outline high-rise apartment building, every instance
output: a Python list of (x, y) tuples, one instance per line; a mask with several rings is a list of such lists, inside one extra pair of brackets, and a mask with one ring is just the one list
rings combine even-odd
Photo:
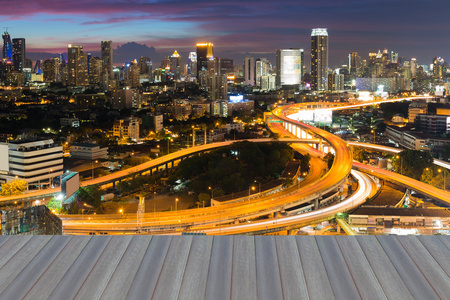
[(87, 54), (83, 52), (83, 46), (79, 45), (68, 45), (68, 84), (73, 86), (82, 85), (87, 85), (88, 83)]
[(58, 58), (51, 58), (53, 59), (48, 59), (43, 62), (43, 75), (44, 81), (49, 82), (59, 82), (61, 77), (60, 74), (60, 59)]
[(433, 76), (436, 78), (442, 78), (443, 76), (443, 68), (444, 60), (440, 57), (434, 57), (433, 62)]
[(264, 76), (269, 75), (270, 69), (270, 63), (268, 59), (266, 58), (257, 58), (255, 64), (255, 84), (257, 87), (261, 87), (261, 77)]
[(195, 52), (191, 52), (189, 53), (188, 62), (188, 75), (191, 77), (196, 77), (197, 75), (197, 53)]
[(220, 75), (231, 76), (229, 75), (234, 75), (234, 67), (233, 60), (231, 59), (225, 58), (221, 58), (220, 61)]
[(213, 44), (211, 43), (199, 43), (195, 46), (197, 46), (197, 78), (199, 78), (199, 73), (202, 71), (208, 71), (208, 64), (209, 60), (213, 58)]
[(112, 41), (101, 41), (101, 54), (102, 66), (103, 72), (108, 75), (107, 76), (110, 80), (114, 79), (113, 66), (113, 56)]
[(255, 61), (253, 57), (251, 56), (246, 56), (244, 59), (244, 84), (254, 86), (255, 84)]
[(327, 88), (327, 81), (328, 59), (328, 36), (327, 29), (323, 28), (317, 28), (312, 30), (311, 37), (311, 90), (322, 91)]
[(276, 84), (278, 88), (282, 87), (284, 85), (298, 85), (301, 83), (302, 69), (303, 63), (302, 59), (303, 55), (303, 49), (296, 49), (293, 48), (289, 49), (278, 49), (276, 52), (277, 69)]
[(23, 38), (16, 38), (12, 40), (12, 58), (14, 69), (14, 70), (18, 72), (22, 72), (22, 71), (25, 66), (26, 55), (25, 44), (25, 39)]
[(89, 61), (89, 82), (93, 84), (97, 84), (100, 83), (102, 76), (101, 78), (102, 68), (102, 61), (100, 57), (94, 56), (95, 57), (91, 57)]
[(12, 45), (11, 38), (8, 32), (6, 30), (2, 36), (3, 40), (3, 49), (2, 53), (3, 55), (3, 59), (10, 61), (12, 60)]

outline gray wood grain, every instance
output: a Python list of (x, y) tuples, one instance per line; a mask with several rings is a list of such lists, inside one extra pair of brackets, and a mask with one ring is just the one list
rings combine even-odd
[(277, 253), (274, 236), (255, 236), (256, 256), (257, 287), (258, 299), (268, 300), (275, 299), (283, 299), (283, 292), (281, 282), (279, 264), (278, 265)]
[(375, 236), (358, 236), (356, 239), (369, 263), (372, 270), (377, 277), (378, 282), (380, 283), (386, 295), (389, 299), (402, 300), (414, 299), (409, 290), (398, 273), (384, 250), (378, 242)]
[(169, 249), (165, 259), (164, 264), (159, 276), (157, 284), (153, 293), (152, 299), (158, 300), (159, 299), (177, 299), (187, 261), (191, 247), (193, 236), (178, 236), (173, 238)]
[(275, 244), (277, 248), (278, 261), (280, 270), (281, 283), (283, 291), (284, 299), (309, 299), (307, 288), (299, 253), (295, 239), (288, 236), (277, 236), (275, 239)]
[(2, 245), (0, 249), (0, 271), (1, 273), (1, 268), (14, 256), (26, 243), (31, 240), (32, 236), (24, 236), (19, 238), (17, 237), (11, 237), (6, 244)]
[(323, 236), (319, 238), (316, 238), (319, 250), (321, 254), (333, 291), (334, 295), (336, 299), (361, 299), (360, 295), (356, 287), (347, 265), (337, 244), (333, 236)]
[(103, 292), (129, 244), (132, 238), (131, 236), (114, 236), (106, 247), (87, 277), (74, 298), (80, 300), (87, 299), (100, 299), (101, 295)]
[(31, 239), (26, 239), (29, 241), (21, 247), (8, 261), (4, 264), (0, 270), (0, 291), (2, 291), (17, 277), (45, 246), (52, 238), (52, 236), (36, 236)]
[(52, 261), (50, 265), (41, 275), (24, 297), (27, 300), (41, 300), (48, 299), (50, 295), (69, 269), (77, 259), (92, 237), (86, 236), (78, 236), (72, 238), (67, 245), (56, 258)]
[(151, 241), (152, 237), (150, 236), (134, 236), (127, 248), (120, 262), (116, 268), (105, 289), (102, 294), (101, 299), (107, 300), (112, 299), (124, 299), (128, 292), (137, 273)]
[(428, 282), (433, 288), (437, 295), (442, 299), (450, 296), (450, 279), (440, 266), (427, 250), (414, 235), (409, 237), (403, 236), (398, 236), (397, 239), (422, 273), (426, 278)]
[(213, 300), (218, 299), (230, 299), (231, 289), (231, 282), (233, 250), (233, 236), (216, 236), (211, 238), (213, 238), (213, 242), (210, 263), (208, 273), (208, 280), (204, 298)]
[(310, 299), (315, 299), (319, 300), (324, 299), (333, 299), (334, 297), (333, 291), (319, 250), (315, 237), (311, 236), (303, 236), (299, 237), (295, 237), (302, 265), (309, 296)]
[(439, 298), (428, 283), (426, 279), (405, 251), (398, 241), (393, 238), (393, 236), (377, 236), (377, 238), (392, 263), (408, 288), (415, 299), (439, 299)]
[(387, 299), (385, 294), (364, 253), (360, 247), (354, 236), (343, 236), (335, 239), (338, 244), (344, 259), (348, 267), (359, 293), (363, 299)]
[(244, 295), (246, 299), (251, 300), (257, 299), (256, 265), (255, 246), (254, 236), (235, 236), (233, 239), (233, 250), (231, 284), (231, 299), (240, 300)]
[(73, 264), (64, 276), (48, 298), (51, 299), (73, 299), (100, 256), (112, 238), (111, 237), (99, 236), (91, 239)]
[(449, 258), (450, 252), (448, 248), (444, 245), (440, 239), (436, 238), (436, 236), (419, 236), (417, 237), (422, 244), (433, 257), (446, 273), (450, 278), (450, 262)]
[(151, 241), (137, 273), (130, 288), (126, 297), (128, 299), (150, 299), (153, 293), (166, 256), (172, 239), (172, 236), (154, 236)]
[(203, 299), (205, 294), (211, 255), (213, 239), (205, 236), (194, 236), (186, 267), (183, 276), (178, 298), (180, 300)]
[[(71, 241), (72, 237), (60, 236), (54, 236), (42, 249), (29, 263), (7, 287), (1, 294), (0, 296), (6, 299), (23, 298), (29, 290), (45, 271), (59, 254), (68, 244)], [(0, 284), (0, 289), (3, 289), (3, 284)]]

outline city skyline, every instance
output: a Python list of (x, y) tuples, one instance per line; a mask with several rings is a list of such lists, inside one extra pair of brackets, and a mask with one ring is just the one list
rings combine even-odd
[[(309, 56), (310, 33), (312, 28), (329, 28), (330, 67), (336, 66), (351, 52), (359, 52), (363, 57), (380, 49), (391, 49), (407, 59), (414, 57), (422, 64), (431, 64), (434, 56), (449, 57), (450, 42), (443, 38), (449, 26), (443, 15), (432, 13), (429, 8), (435, 6), (444, 11), (450, 7), (448, 2), (438, 0), (426, 1), (367, 1), (356, 3), (350, 1), (310, 3), (305, 1), (295, 1), (272, 2), (268, 1), (224, 2), (207, 3), (203, 1), (144, 2), (140, 1), (98, 1), (94, 3), (42, 1), (18, 1), (4, 4), (0, 13), (4, 19), (0, 26), (7, 28), (12, 38), (26, 38), (28, 53), (41, 52), (57, 53), (67, 51), (67, 44), (81, 44), (88, 53), (100, 51), (100, 41), (112, 39), (114, 48), (129, 42), (155, 47), (159, 56), (168, 56), (176, 49), (180, 54), (194, 51), (196, 42), (213, 42), (216, 56), (240, 59), (249, 53), (256, 57), (274, 57), (276, 49), (293, 48), (305, 49), (305, 56)], [(125, 61), (113, 61), (120, 64)]]

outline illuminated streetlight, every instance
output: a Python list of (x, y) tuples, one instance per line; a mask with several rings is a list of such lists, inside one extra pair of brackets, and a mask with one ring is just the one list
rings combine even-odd
[(177, 197), (175, 200), (175, 211), (177, 211), (177, 204), (179, 200)]
[(123, 209), (120, 209), (119, 212), (120, 213), (121, 213), (123, 217)]
[(373, 142), (375, 145), (375, 130), (371, 130), (371, 133), (373, 133)]

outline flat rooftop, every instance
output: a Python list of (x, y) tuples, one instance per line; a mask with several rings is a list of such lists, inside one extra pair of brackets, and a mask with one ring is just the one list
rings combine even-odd
[(7, 299), (269, 299), (447, 299), (450, 294), (450, 237), (444, 236), (336, 236), (94, 236), (0, 236), (0, 299)]

